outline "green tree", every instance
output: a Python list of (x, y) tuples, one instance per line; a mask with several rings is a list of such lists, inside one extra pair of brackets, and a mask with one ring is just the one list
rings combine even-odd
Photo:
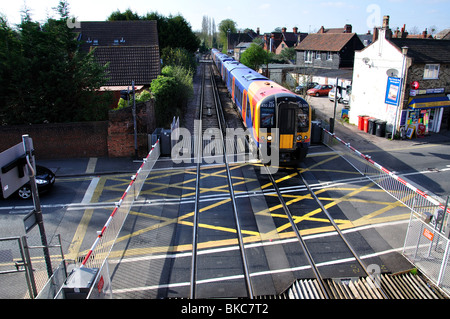
[(232, 33), (237, 33), (237, 28), (236, 30), (237, 24), (233, 20), (229, 19), (225, 19), (220, 22), (218, 26), (219, 34), (219, 39), (222, 45), (222, 51), (227, 53), (228, 49), (228, 35)]
[(187, 70), (193, 74), (195, 72), (197, 64), (195, 57), (192, 53), (183, 48), (177, 48), (167, 47), (162, 50), (161, 57), (163, 61), (163, 65), (180, 66)]
[(43, 24), (32, 21), (29, 15), (25, 15), (17, 31), (12, 31), (6, 23), (2, 22), (0, 34), (0, 55), (9, 54), (7, 59), (0, 64), (0, 81), (3, 85), (4, 94), (0, 104), (0, 112), (1, 124), (11, 124), (78, 121), (101, 120), (106, 119), (109, 94), (99, 95), (96, 90), (106, 81), (105, 68), (95, 63), (92, 53), (86, 54), (78, 51), (78, 44), (71, 29), (67, 27), (68, 6), (66, 1), (61, 1), (56, 9), (61, 15), (59, 20), (49, 19)]
[(262, 66), (260, 65), (268, 64), (271, 58), (271, 55), (260, 46), (254, 43), (252, 43), (249, 48), (244, 51), (241, 56), (240, 61), (243, 64), (250, 68), (251, 68), (256, 71)]
[(156, 12), (150, 12), (141, 16), (138, 14), (131, 11), (131, 9), (127, 9), (123, 14), (120, 10), (113, 12), (107, 19), (108, 21), (127, 20), (156, 20), (158, 33), (159, 45), (161, 51), (167, 47), (173, 47), (171, 48), (179, 47), (183, 48), (192, 53), (196, 52), (200, 45), (200, 40), (193, 32), (189, 23), (180, 15), (166, 17)]

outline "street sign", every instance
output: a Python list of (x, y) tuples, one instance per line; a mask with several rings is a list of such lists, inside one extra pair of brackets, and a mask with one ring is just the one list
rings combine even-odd
[(434, 237), (434, 234), (426, 228), (425, 228), (423, 232), (423, 236), (427, 238), (428, 240), (433, 241)]
[(36, 214), (36, 213), (34, 210), (25, 216), (23, 220), (26, 233), (28, 233), (32, 228), (38, 224)]
[(3, 196), (5, 199), (14, 193), (21, 187), (29, 181), (29, 176), (27, 167), (25, 151), (24, 148), (23, 143), (20, 143), (12, 147), (7, 150), (0, 153), (0, 180)]

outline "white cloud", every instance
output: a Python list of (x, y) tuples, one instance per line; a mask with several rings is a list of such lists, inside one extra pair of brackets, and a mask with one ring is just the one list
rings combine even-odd
[(260, 4), (259, 9), (263, 10), (267, 10), (272, 6), (268, 3), (266, 3), (261, 5)]

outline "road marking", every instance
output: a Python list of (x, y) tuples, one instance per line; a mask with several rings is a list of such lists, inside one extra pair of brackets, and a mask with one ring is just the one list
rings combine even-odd
[[(135, 287), (113, 290), (113, 294), (117, 294), (138, 291), (142, 291), (166, 288), (175, 287), (190, 286), (190, 282), (180, 282), (178, 283), (173, 283), (148, 286)], [(175, 258), (182, 258), (191, 257), (192, 252), (187, 252), (186, 253), (155, 255), (149, 256), (129, 258), (129, 262), (133, 262), (156, 259)], [(296, 267), (279, 269), (257, 272), (250, 274), (251, 277), (254, 277), (302, 270), (309, 269), (311, 265), (305, 265)], [(238, 279), (243, 279), (244, 275), (232, 275), (222, 277), (199, 280), (196, 284), (206, 284), (214, 282), (226, 281)], [(246, 248), (255, 247), (265, 245), (277, 245), (297, 241), (296, 237), (291, 239), (288, 239), (270, 242), (262, 242), (248, 245)], [(359, 231), (363, 229), (380, 227), (399, 224), (400, 223), (404, 224), (408, 222), (408, 220), (404, 220), (399, 222), (387, 223), (373, 225), (346, 230), (345, 233)], [(402, 251), (403, 247), (400, 247), (361, 256), (361, 259), (367, 259), (386, 254)], [(351, 257), (330, 261), (322, 262), (317, 264), (318, 267), (340, 264), (354, 261), (355, 257)], [(235, 246), (215, 249), (209, 249), (206, 251), (199, 251), (199, 254), (216, 253), (220, 253), (224, 251), (237, 250), (240, 248), (236, 245)], [(305, 240), (311, 239), (318, 236), (328, 236), (337, 235), (336, 232), (331, 232), (326, 234), (307, 236), (305, 236)], [(118, 260), (118, 261), (111, 260), (108, 262), (115, 263), (127, 262), (127, 259)]]
[(87, 204), (91, 202), (93, 196), (98, 184), (100, 177), (97, 177), (93, 178), (83, 198), (81, 202), (81, 204)]
[(91, 158), (90, 157), (85, 173), (88, 174), (93, 174), (95, 172), (95, 168), (97, 163), (98, 158), (93, 158), (95, 157)]

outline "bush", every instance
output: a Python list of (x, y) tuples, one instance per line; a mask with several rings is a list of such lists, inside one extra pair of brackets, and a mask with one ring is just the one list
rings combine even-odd
[(176, 78), (160, 75), (157, 79), (153, 80), (151, 84), (151, 89), (153, 96), (155, 99), (155, 105), (156, 123), (157, 127), (167, 127), (169, 123), (171, 123), (173, 116), (179, 115), (180, 111), (176, 104), (175, 93), (179, 85), (175, 79)]

